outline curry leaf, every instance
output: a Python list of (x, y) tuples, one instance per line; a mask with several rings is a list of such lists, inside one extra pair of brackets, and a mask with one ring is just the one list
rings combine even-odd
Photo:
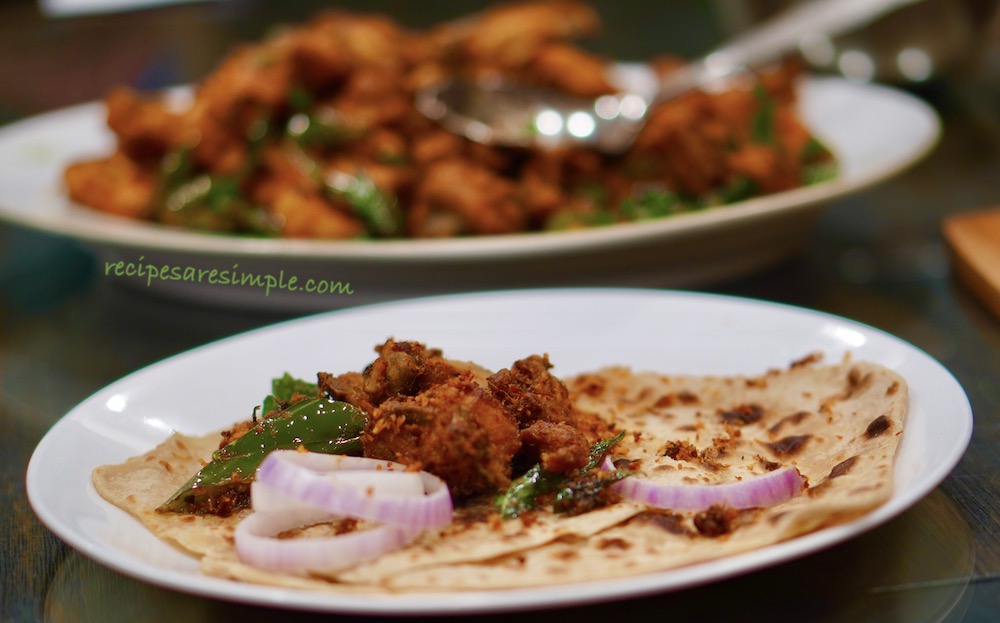
[(558, 491), (553, 509), (557, 512), (582, 512), (596, 507), (601, 492), (625, 474), (619, 470), (609, 474), (595, 474), (591, 473), (601, 464), (606, 453), (624, 438), (624, 430), (616, 436), (596, 443), (590, 449), (588, 462), (583, 468), (569, 475), (558, 474), (545, 470), (540, 464), (536, 464), (515, 480), (497, 500), (501, 519), (513, 519), (536, 507), (540, 496)]

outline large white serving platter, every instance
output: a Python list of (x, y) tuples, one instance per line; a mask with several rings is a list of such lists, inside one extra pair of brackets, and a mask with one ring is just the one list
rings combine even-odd
[[(900, 339), (850, 320), (798, 308), (722, 296), (635, 289), (546, 289), (436, 297), (347, 309), (287, 322), (204, 346), (143, 369), (99, 391), (62, 418), (40, 442), (27, 471), (27, 490), (33, 509), (47, 527), (81, 553), (130, 576), (184, 592), (236, 601), (318, 611), (391, 614), (448, 614), (519, 610), (620, 599), (681, 589), (744, 573), (812, 553), (865, 532), (904, 511), (937, 486), (959, 461), (970, 439), (973, 418), (967, 397), (952, 375), (928, 355)], [(837, 362), (848, 353), (857, 360), (875, 361), (898, 372), (908, 381), (911, 403), (895, 470), (895, 492), (888, 503), (860, 519), (749, 553), (674, 570), (611, 581), (513, 590), (373, 596), (298, 591), (242, 584), (200, 575), (196, 561), (156, 539), (128, 515), (99, 498), (89, 479), (94, 467), (144, 453), (175, 431), (199, 435), (244, 419), (270, 387), (270, 379), (286, 371), (309, 379), (322, 370), (336, 373), (360, 369), (374, 358), (373, 346), (391, 336), (422, 341), (443, 349), (448, 357), (473, 360), (496, 370), (532, 353), (548, 353), (560, 376), (619, 364), (667, 373), (754, 374), (785, 366), (807, 354), (820, 351), (828, 362)]]
[[(669, 287), (691, 287), (748, 274), (788, 257), (808, 244), (810, 231), (825, 204), (897, 174), (924, 156), (939, 138), (940, 124), (936, 113), (922, 101), (897, 89), (871, 84), (857, 84), (838, 78), (810, 78), (802, 83), (800, 105), (802, 118), (839, 158), (841, 169), (838, 179), (714, 209), (657, 220), (576, 231), (439, 240), (331, 241), (251, 238), (198, 233), (104, 215), (67, 201), (61, 181), (62, 169), (71, 161), (104, 155), (113, 150), (114, 140), (105, 127), (103, 104), (90, 103), (37, 116), (0, 129), (0, 219), (83, 241), (101, 253), (100, 270), (111, 279), (170, 296), (227, 306), (297, 310), (319, 310), (420, 295), (519, 287), (583, 285), (635, 285)], [(297, 291), (226, 286), (207, 282), (147, 280), (120, 276), (104, 269), (119, 260), (141, 264), (210, 270), (237, 270), (242, 273), (296, 276), (300, 285), (312, 278), (349, 284), (352, 294), (323, 295)]]

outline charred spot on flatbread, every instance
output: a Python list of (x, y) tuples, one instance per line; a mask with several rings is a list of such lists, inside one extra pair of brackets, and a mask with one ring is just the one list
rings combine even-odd
[(832, 468), (828, 476), (828, 479), (836, 478), (847, 474), (858, 461), (858, 456), (855, 455), (839, 463)]
[(887, 416), (883, 415), (880, 415), (869, 423), (865, 430), (865, 438), (872, 439), (883, 434), (891, 428), (891, 423)]
[(693, 405), (698, 403), (698, 396), (691, 392), (686, 390), (682, 390), (675, 392), (671, 392), (663, 395), (654, 402), (654, 408), (665, 408), (678, 405)]
[(744, 426), (758, 422), (763, 416), (763, 408), (757, 404), (743, 404), (730, 409), (721, 411), (719, 414), (721, 421), (732, 426)]
[(764, 444), (776, 455), (780, 457), (788, 457), (793, 456), (801, 452), (806, 444), (813, 436), (809, 434), (793, 435), (784, 437), (774, 442), (769, 442)]
[(776, 435), (787, 426), (794, 426), (799, 424), (804, 420), (811, 415), (809, 411), (798, 411), (780, 419), (768, 429), (769, 433)]
[(713, 505), (704, 511), (696, 513), (693, 518), (693, 523), (698, 533), (703, 536), (712, 537), (718, 537), (729, 534), (733, 531), (735, 521), (739, 515), (739, 511), (729, 507), (718, 505)]
[(671, 511), (667, 509), (648, 509), (636, 515), (627, 521), (631, 524), (646, 524), (657, 528), (674, 535), (693, 535), (692, 530), (686, 525), (684, 516), (680, 513)]

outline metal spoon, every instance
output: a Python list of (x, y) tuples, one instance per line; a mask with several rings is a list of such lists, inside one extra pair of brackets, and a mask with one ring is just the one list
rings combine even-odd
[(890, 12), (919, 0), (814, 0), (802, 1), (696, 61), (643, 88), (631, 88), (592, 100), (581, 99), (549, 89), (524, 86), (499, 79), (489, 82), (447, 81), (419, 91), (416, 95), (416, 106), (425, 115), (449, 130), (477, 142), (494, 145), (549, 148), (572, 146), (582, 146), (613, 154), (628, 150), (643, 127), (652, 108), (696, 88), (728, 78), (773, 60), (795, 49), (863, 27)]

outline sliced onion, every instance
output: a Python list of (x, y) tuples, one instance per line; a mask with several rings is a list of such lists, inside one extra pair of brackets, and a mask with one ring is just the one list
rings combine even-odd
[(282, 539), (275, 536), (284, 531), (323, 521), (329, 521), (337, 518), (326, 513), (308, 516), (310, 520), (302, 521), (308, 517), (297, 513), (255, 511), (240, 522), (235, 531), (235, 543), (237, 554), (242, 562), (265, 570), (285, 573), (336, 572), (402, 547), (412, 540), (419, 532), (400, 526), (387, 524), (330, 537), (315, 537), (295, 539)]
[[(425, 472), (408, 472), (402, 464), (361, 458), (290, 451), (274, 451), (261, 463), (251, 490), (253, 512), (238, 525), (234, 536), (237, 554), (243, 563), (271, 571), (292, 573), (335, 572), (402, 547), (424, 531), (450, 523), (453, 509), (447, 486), (438, 478)], [(276, 538), (280, 533), (292, 529), (330, 521), (345, 517), (374, 521), (380, 525), (330, 537), (290, 539)]]
[(439, 527), (450, 522), (453, 510), (448, 488), (442, 480), (426, 472), (417, 473), (423, 485), (423, 495), (401, 495), (385, 492), (361, 480), (356, 486), (342, 473), (341, 484), (335, 484), (328, 479), (330, 473), (357, 470), (370, 470), (392, 472), (408, 476), (412, 475), (403, 464), (364, 458), (287, 450), (271, 452), (259, 466), (255, 480), (302, 503), (336, 514), (383, 523), (395, 523), (421, 529)]
[[(377, 490), (381, 494), (420, 496), (424, 495), (424, 484), (418, 473), (411, 472), (389, 471), (355, 471), (339, 474), (316, 474), (320, 479), (334, 487), (353, 488), (360, 491)], [(293, 506), (304, 508), (315, 508), (314, 506), (283, 493), (271, 486), (265, 485), (267, 478), (263, 482), (258, 479), (251, 485), (251, 494), (252, 508), (256, 511), (269, 511), (287, 509)], [(327, 510), (315, 509), (326, 514), (332, 514)]]
[[(790, 466), (760, 475), (734, 482), (721, 484), (683, 484), (656, 482), (629, 475), (611, 486), (626, 499), (656, 507), (677, 510), (702, 511), (716, 504), (738, 509), (772, 506), (786, 501), (797, 495), (802, 489), (804, 482), (798, 471)], [(614, 464), (607, 457), (601, 468), (607, 470), (615, 470)]]

